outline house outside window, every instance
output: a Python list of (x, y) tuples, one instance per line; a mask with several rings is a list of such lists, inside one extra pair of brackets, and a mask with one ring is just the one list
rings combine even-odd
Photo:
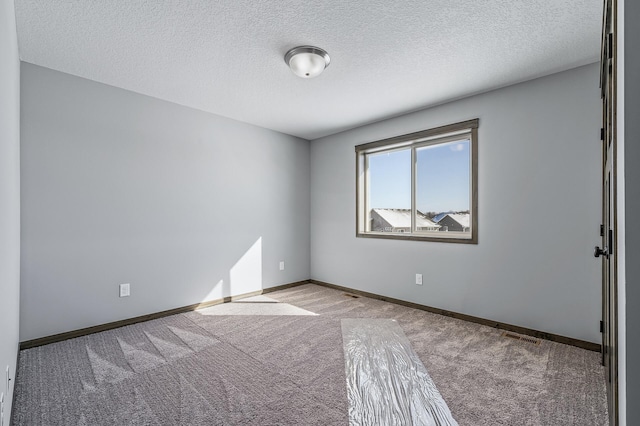
[(477, 132), (479, 119), (467, 121), (356, 146), (357, 168), (357, 204), (356, 237), (404, 239), (477, 244), (478, 228), (477, 203)]

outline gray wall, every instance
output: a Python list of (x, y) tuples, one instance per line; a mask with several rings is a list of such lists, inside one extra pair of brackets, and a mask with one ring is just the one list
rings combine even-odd
[[(311, 278), (318, 280), (449, 310), (594, 342), (600, 342), (599, 326), (601, 293), (600, 262), (592, 256), (593, 247), (599, 242), (600, 205), (600, 107), (597, 64), (587, 66), (399, 117), (313, 141), (311, 147)], [(480, 117), (479, 138), (479, 245), (471, 245), (355, 238), (355, 145), (470, 119)], [(424, 274), (424, 286), (414, 285), (416, 272)]]
[(626, 0), (624, 4), (625, 11), (624, 22), (624, 136), (625, 222), (625, 259), (626, 333), (626, 420), (628, 425), (640, 425), (640, 363), (640, 308), (640, 251), (640, 185), (640, 120), (640, 79), (640, 28), (638, 24), (640, 17), (640, 2)]
[[(307, 279), (309, 275), (309, 142), (297, 138), (25, 63), (22, 64), (22, 269), (20, 337), (22, 341), (58, 333)], [(118, 284), (131, 283), (131, 297), (118, 298)], [(285, 271), (279, 271), (279, 260), (287, 262)]]
[(13, 379), (16, 367), (19, 337), (20, 234), (20, 176), (19, 172), (20, 160), (20, 68), (17, 43), (14, 8), (13, 1), (0, 1), (0, 326), (0, 392), (5, 393), (4, 418), (7, 425), (12, 404), (13, 380), (8, 391), (4, 379), (6, 366), (10, 366), (10, 374)]

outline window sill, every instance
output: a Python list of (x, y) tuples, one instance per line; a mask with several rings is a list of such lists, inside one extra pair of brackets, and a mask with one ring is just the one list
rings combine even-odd
[(470, 244), (478, 245), (477, 236), (465, 236), (467, 235), (453, 236), (449, 235), (441, 237), (433, 236), (432, 234), (426, 235), (403, 233), (370, 232), (365, 233), (357, 232), (356, 235), (357, 238), (368, 238), (387, 239), (400, 240), (423, 241), (447, 243)]

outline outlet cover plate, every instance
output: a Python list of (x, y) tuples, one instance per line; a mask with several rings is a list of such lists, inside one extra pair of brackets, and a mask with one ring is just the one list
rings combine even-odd
[(124, 283), (126, 284), (120, 284), (119, 289), (119, 296), (122, 297), (126, 297), (130, 296), (130, 284), (128, 283)]
[(279, 266), (279, 268), (281, 271), (285, 269), (285, 263), (284, 261), (280, 261)]
[(416, 285), (422, 285), (423, 283), (423, 279), (422, 274), (416, 274), (416, 279), (415, 281)]

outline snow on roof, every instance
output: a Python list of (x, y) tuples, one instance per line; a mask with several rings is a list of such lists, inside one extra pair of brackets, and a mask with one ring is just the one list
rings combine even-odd
[[(381, 209), (377, 208), (373, 210), (387, 222), (391, 226), (395, 228), (411, 228), (411, 211), (408, 209)], [(438, 228), (439, 226), (430, 220), (418, 214), (416, 226), (419, 228), (427, 227)]]
[(448, 214), (449, 218), (450, 217), (464, 227), (469, 227), (470, 219), (470, 215), (468, 214)]

